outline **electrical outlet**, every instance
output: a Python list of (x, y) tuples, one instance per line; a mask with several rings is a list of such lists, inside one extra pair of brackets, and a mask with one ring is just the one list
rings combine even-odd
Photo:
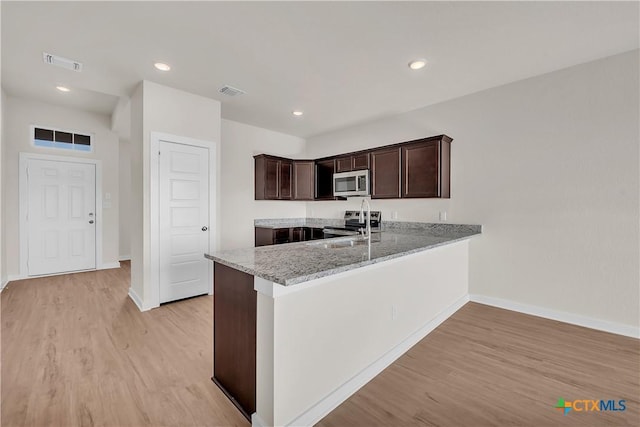
[(391, 215), (392, 219), (397, 219), (398, 217), (398, 213), (397, 211), (393, 211)]
[(397, 307), (394, 305), (392, 305), (391, 310), (391, 318), (392, 320), (396, 320), (397, 318)]
[(447, 221), (447, 212), (445, 211), (440, 211), (439, 214), (439, 220), (443, 222)]

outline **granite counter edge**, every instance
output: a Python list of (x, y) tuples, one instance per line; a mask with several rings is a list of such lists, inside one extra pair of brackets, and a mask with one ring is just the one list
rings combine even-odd
[(401, 251), (378, 258), (354, 263), (309, 274), (288, 278), (277, 277), (262, 273), (254, 269), (208, 254), (203, 255), (208, 259), (254, 276), (257, 276), (266, 280), (285, 286), (294, 285), (325, 277), (341, 273), (362, 267), (421, 252), (438, 247), (469, 239), (474, 236), (481, 233), (475, 233), (470, 235), (454, 238), (441, 242), (435, 243), (405, 251)]

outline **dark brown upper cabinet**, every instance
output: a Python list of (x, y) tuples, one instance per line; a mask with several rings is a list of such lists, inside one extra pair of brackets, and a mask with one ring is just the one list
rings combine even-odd
[(335, 159), (320, 160), (315, 162), (316, 181), (315, 184), (315, 199), (324, 200), (334, 200), (333, 187), (333, 175), (336, 169), (336, 159)]
[(379, 149), (371, 152), (371, 198), (375, 199), (394, 198), (400, 198), (400, 147), (395, 147), (391, 148)]
[(450, 198), (450, 184), (451, 138), (444, 134), (432, 137), (416, 140), (315, 160), (294, 160), (268, 155), (255, 155), (255, 199), (288, 200), (336, 200), (333, 194), (333, 173), (370, 169), (370, 179), (371, 197), (377, 199), (410, 198)]
[(440, 139), (427, 139), (401, 145), (402, 173), (401, 185), (402, 193), (402, 198), (450, 198), (450, 138), (444, 136)]
[(370, 168), (370, 152), (365, 152), (367, 153), (362, 153), (351, 156), (352, 170), (362, 170)]
[(311, 160), (295, 160), (293, 163), (293, 200), (314, 200), (315, 192), (315, 182), (314, 178), (315, 174), (315, 162)]
[(336, 173), (352, 171), (370, 169), (370, 156), (368, 151), (364, 153), (360, 153), (347, 156), (337, 157), (336, 160)]
[(352, 163), (351, 156), (348, 156), (344, 157), (340, 157), (336, 158), (335, 163), (336, 167), (335, 171), (336, 173), (353, 171), (352, 170)]
[(290, 200), (292, 191), (292, 160), (266, 155), (258, 155), (254, 156), (255, 162), (255, 200)]
[(293, 162), (290, 160), (284, 159), (279, 161), (279, 167), (280, 168), (279, 175), (279, 192), (278, 199), (282, 199), (286, 200), (291, 199), (292, 191), (292, 166)]

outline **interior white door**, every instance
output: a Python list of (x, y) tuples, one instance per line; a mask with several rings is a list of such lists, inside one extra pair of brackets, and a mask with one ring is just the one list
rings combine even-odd
[(90, 164), (59, 161), (30, 159), (27, 164), (28, 202), (27, 218), (28, 240), (28, 256), (27, 267), (29, 276), (96, 269), (96, 213), (95, 164)]
[(186, 145), (160, 140), (159, 173), (159, 209), (160, 303), (209, 293), (209, 261), (203, 257), (209, 248), (209, 154), (207, 148)]

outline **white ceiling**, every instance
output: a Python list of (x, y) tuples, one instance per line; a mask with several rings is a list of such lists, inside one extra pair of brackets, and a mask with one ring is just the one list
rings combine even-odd
[[(120, 97), (128, 96), (139, 81), (145, 79), (222, 101), (222, 117), (303, 137), (307, 137), (435, 103), (499, 85), (638, 48), (639, 44), (639, 4), (635, 2), (186, 2), (2, 2), (2, 87), (9, 94), (110, 114)], [(76, 73), (42, 63), (42, 51), (84, 62), (84, 72)], [(232, 99), (217, 92), (224, 83), (243, 89), (247, 94)], [(415, 72), (406, 67), (409, 59), (424, 57), (430, 62), (425, 69)], [(162, 74), (151, 65), (159, 59), (172, 65), (172, 72)], [(74, 90), (64, 95), (53, 87), (63, 83)], [(292, 117), (291, 110), (298, 108), (306, 112), (302, 118)]]

